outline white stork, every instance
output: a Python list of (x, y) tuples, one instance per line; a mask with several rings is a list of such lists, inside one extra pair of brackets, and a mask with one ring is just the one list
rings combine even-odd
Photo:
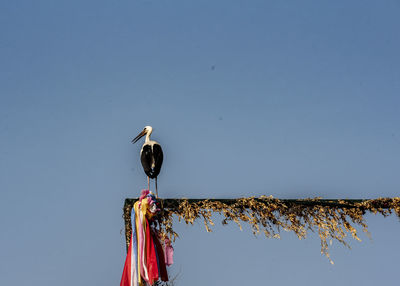
[(156, 195), (158, 198), (157, 181), (157, 177), (160, 172), (161, 167), (163, 162), (163, 152), (161, 147), (159, 143), (153, 140), (150, 140), (150, 136), (152, 132), (153, 128), (150, 126), (145, 126), (142, 132), (137, 135), (132, 141), (132, 143), (136, 143), (140, 138), (146, 135), (145, 142), (142, 147), (140, 153), (141, 163), (145, 172), (147, 176), (148, 182), (148, 187), (150, 190), (150, 178), (155, 179), (155, 183)]

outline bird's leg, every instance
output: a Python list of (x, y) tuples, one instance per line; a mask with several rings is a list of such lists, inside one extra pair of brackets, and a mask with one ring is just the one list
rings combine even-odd
[(148, 188), (149, 192), (150, 190), (150, 180), (149, 176), (147, 176)]
[(158, 194), (157, 181), (157, 177), (155, 177), (155, 184), (156, 196), (158, 199)]

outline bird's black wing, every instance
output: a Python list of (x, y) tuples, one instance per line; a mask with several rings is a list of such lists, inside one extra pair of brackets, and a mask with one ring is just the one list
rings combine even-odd
[(153, 153), (155, 166), (153, 170), (153, 177), (157, 177), (160, 172), (163, 161), (163, 152), (161, 146), (158, 144), (154, 144), (153, 147)]
[(144, 145), (142, 149), (141, 156), (141, 161), (144, 171), (145, 172), (147, 176), (152, 177), (152, 170), (151, 166), (152, 162), (152, 153), (151, 146), (149, 145)]

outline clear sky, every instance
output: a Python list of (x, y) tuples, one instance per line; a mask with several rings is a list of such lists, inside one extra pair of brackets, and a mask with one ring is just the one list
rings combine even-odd
[[(129, 142), (146, 124), (154, 127), (153, 138), (163, 145), (165, 160), (159, 179), (159, 192), (162, 197), (222, 198), (267, 195), (282, 198), (364, 198), (400, 196), (400, 1), (256, 1), (219, 0), (97, 1), (12, 0), (0, 3), (0, 285), (78, 285), (119, 285), (125, 256), (122, 211), (124, 198), (137, 196), (147, 184), (139, 159), (140, 144), (133, 145)], [(176, 223), (176, 231), (182, 236), (175, 244), (175, 263), (169, 273), (178, 274), (177, 285), (359, 285), (398, 285), (400, 222), (398, 218), (369, 215), (367, 219), (373, 240), (361, 235), (363, 242), (351, 241), (352, 251), (334, 243), (330, 250), (335, 266), (320, 254), (319, 239), (314, 235), (300, 242), (292, 233), (282, 233), (280, 240), (254, 237), (248, 229), (242, 232), (234, 225), (223, 227), (217, 222), (213, 233), (206, 233), (202, 222), (190, 227)]]

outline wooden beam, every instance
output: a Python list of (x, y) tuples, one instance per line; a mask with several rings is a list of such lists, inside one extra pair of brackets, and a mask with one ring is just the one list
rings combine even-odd
[[(279, 199), (264, 197), (266, 198), (254, 198), (259, 202), (267, 204), (279, 202), (287, 206), (294, 206), (299, 205), (307, 207), (321, 206), (345, 208), (360, 208), (359, 203), (369, 201), (369, 199)], [(177, 209), (182, 201), (186, 201), (189, 203), (198, 203), (202, 201), (207, 200), (213, 202), (220, 202), (228, 205), (232, 205), (236, 203), (238, 199), (202, 199), (198, 198), (192, 199), (180, 198), (182, 199), (174, 198), (169, 198), (165, 199), (159, 199), (161, 202), (164, 209), (172, 210)], [(132, 209), (135, 202), (138, 201), (138, 198), (126, 198), (124, 205), (123, 213), (125, 224), (125, 230), (126, 244), (127, 250), (128, 248), (132, 229), (131, 214)], [(376, 208), (386, 209), (390, 207), (383, 203), (377, 202)]]

